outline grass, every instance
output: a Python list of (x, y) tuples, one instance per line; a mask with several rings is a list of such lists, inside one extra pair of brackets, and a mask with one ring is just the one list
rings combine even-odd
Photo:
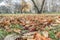
[(41, 14), (0, 14), (0, 16), (17, 16), (28, 15), (60, 15), (60, 13), (43, 13)]

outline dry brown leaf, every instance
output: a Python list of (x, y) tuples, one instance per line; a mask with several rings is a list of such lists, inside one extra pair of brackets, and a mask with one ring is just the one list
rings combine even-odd
[(57, 38), (60, 38), (60, 33), (59, 31), (56, 35)]
[(21, 30), (19, 29), (13, 29), (14, 32), (19, 33), (20, 33)]

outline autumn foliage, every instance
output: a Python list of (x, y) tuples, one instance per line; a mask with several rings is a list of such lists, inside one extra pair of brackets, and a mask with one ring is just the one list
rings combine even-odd
[[(49, 40), (53, 39), (60, 38), (59, 34), (60, 36), (60, 32), (58, 28), (60, 28), (60, 26), (58, 26), (60, 23), (60, 16), (58, 15), (46, 15), (38, 14), (40, 15), (36, 14), (37, 15), (31, 14), (32, 15), (25, 14), (27, 15), (21, 14), (23, 15), (12, 15), (14, 16), (10, 15), (0, 15), (0, 28), (4, 30), (5, 30), (10, 33), (11, 32), (19, 33), (20, 35), (20, 33), (24, 34), (28, 32), (28, 33), (31, 32), (35, 32), (36, 30), (36, 33), (34, 33), (33, 38), (34, 39), (30, 39), (31, 40)], [(44, 35), (41, 35), (41, 31), (42, 33)], [(27, 38), (27, 40), (29, 40), (29, 39)], [(55, 30), (58, 29), (57, 31)], [(56, 25), (57, 25), (57, 26), (56, 27)], [(23, 33), (23, 31), (24, 31), (24, 32)], [(40, 33), (39, 34), (39, 32), (40, 32)], [(55, 38), (55, 36), (56, 36), (56, 37)]]
[[(12, 24), (16, 24), (21, 25), (26, 28), (29, 29), (31, 28), (30, 32), (32, 30), (34, 30), (38, 27), (40, 27), (42, 29), (47, 26), (51, 25), (52, 23), (52, 25), (55, 24), (59, 24), (60, 20), (60, 17), (58, 16), (54, 16), (42, 15), (23, 15), (19, 16), (21, 15), (17, 16), (13, 16), (9, 15), (11, 16), (0, 16), (0, 27), (5, 27), (3, 28), (9, 29), (9, 26)], [(33, 29), (33, 28), (34, 28), (35, 29)]]

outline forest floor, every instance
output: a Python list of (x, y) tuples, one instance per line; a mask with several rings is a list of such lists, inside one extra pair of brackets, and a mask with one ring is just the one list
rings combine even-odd
[[(52, 39), (52, 40), (60, 40), (60, 36), (59, 35), (60, 35), (60, 14), (58, 13), (56, 15), (55, 13), (53, 14), (52, 12), (51, 14), (44, 13), (44, 14), (42, 13), (42, 14), (0, 14), (0, 38), (5, 37), (6, 35), (13, 34), (13, 33), (20, 34), (21, 33), (21, 30), (23, 32), (24, 31), (25, 35), (26, 33), (33, 32), (37, 31), (37, 34), (36, 35), (38, 36), (38, 39), (40, 39), (40, 36), (44, 38), (42, 38), (43, 40), (51, 40)], [(34, 38), (34, 39), (37, 39), (37, 37)], [(41, 35), (41, 32), (42, 32), (42, 35)], [(44, 33), (46, 33), (45, 35)], [(30, 37), (29, 35), (28, 37)], [(39, 33), (38, 33), (39, 30)], [(26, 38), (29, 39), (29, 38)], [(46, 38), (46, 37), (48, 37)], [(39, 34), (40, 33), (40, 34)], [(33, 36), (34, 36), (34, 35)], [(40, 35), (40, 36), (39, 35)], [(9, 37), (10, 38), (10, 37)], [(45, 38), (45, 39), (44, 39)], [(7, 40), (8, 40), (8, 39)]]

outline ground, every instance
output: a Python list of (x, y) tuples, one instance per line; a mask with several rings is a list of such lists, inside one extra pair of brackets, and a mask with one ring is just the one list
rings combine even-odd
[[(52, 12), (51, 14), (44, 13), (44, 14), (0, 14), (0, 26), (1, 28), (0, 28), (0, 35), (2, 37), (6, 36), (6, 35), (13, 34), (13, 33), (20, 34), (21, 30), (23, 33), (25, 33), (29, 31), (29, 32), (33, 32), (37, 30), (37, 31), (40, 31), (43, 32), (43, 34), (47, 31), (48, 33), (47, 34), (49, 33), (49, 35), (47, 37), (49, 36), (51, 39), (56, 39), (56, 37), (58, 37), (60, 39), (59, 36), (60, 35), (60, 30), (59, 30), (60, 29), (60, 14), (58, 13), (57, 14), (55, 13), (54, 15)], [(45, 39), (46, 35), (43, 36), (41, 36), (44, 37)], [(39, 33), (37, 32), (37, 36)], [(56, 29), (59, 29), (56, 31)], [(27, 31), (26, 28), (27, 28)], [(57, 36), (56, 36), (57, 33)], [(12, 24), (12, 23), (14, 23)], [(31, 30), (31, 29), (33, 29)], [(22, 30), (24, 30), (22, 31)], [(24, 32), (23, 31), (24, 31)], [(4, 35), (4, 36), (3, 35)], [(56, 37), (55, 37), (56, 36)], [(47, 39), (46, 40), (47, 40)]]

